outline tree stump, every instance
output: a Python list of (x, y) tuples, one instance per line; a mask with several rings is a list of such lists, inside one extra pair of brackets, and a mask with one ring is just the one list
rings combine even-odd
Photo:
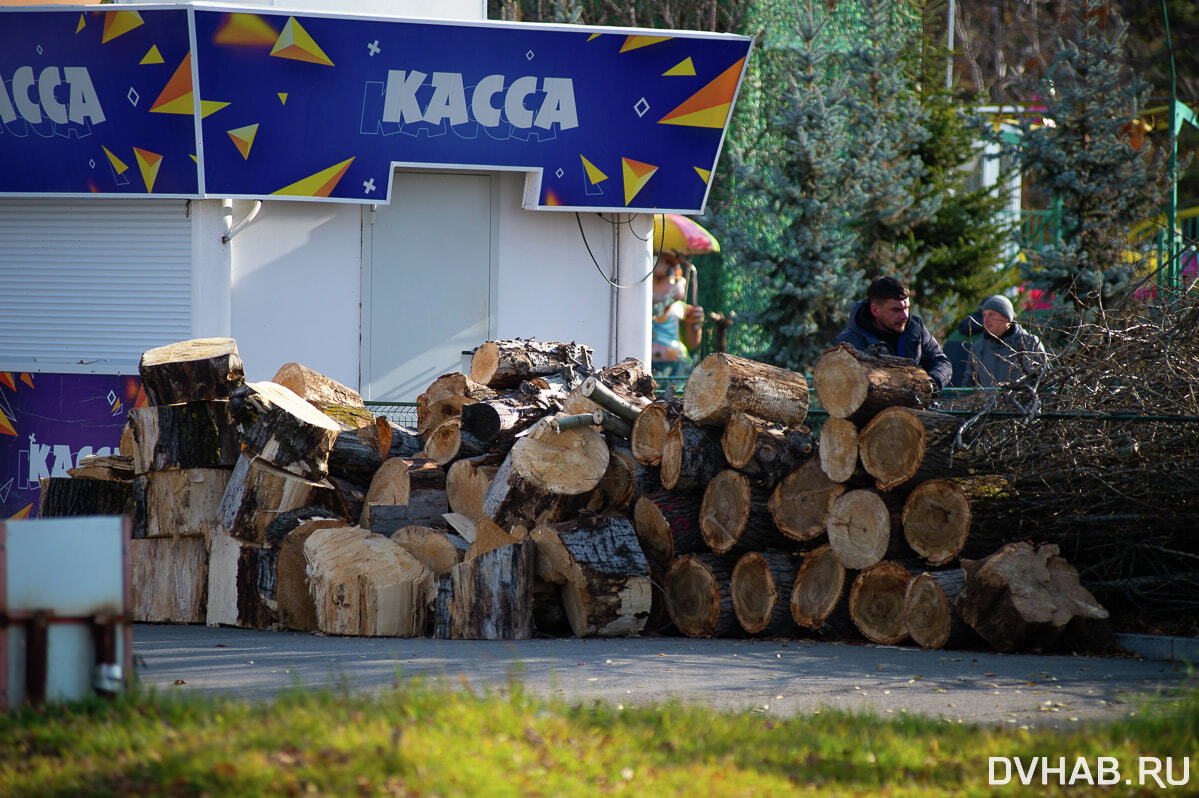
[(700, 515), (700, 529), (704, 540), (714, 553), (725, 554), (776, 549), (793, 549), (796, 543), (775, 527), (768, 505), (769, 492), (765, 487), (754, 484), (747, 476), (729, 468), (715, 476), (704, 491)]
[(211, 468), (196, 468), (184, 470), (152, 471), (137, 478), (137, 490), (142, 493), (145, 510), (144, 536), (148, 538), (210, 535), (215, 527), (224, 493), (231, 476), (231, 470)]
[(825, 473), (833, 482), (847, 483), (858, 470), (859, 457), (858, 428), (851, 420), (829, 416), (822, 425), (819, 438), (819, 456), (821, 466)]
[(957, 482), (947, 479), (933, 479), (920, 483), (907, 498), (902, 513), (904, 536), (909, 546), (931, 566), (940, 566), (952, 562), (963, 550), (970, 531), (972, 516), (969, 496)]
[(240, 455), (241, 445), (238, 429), (227, 400), (194, 402), (165, 406), (134, 407), (128, 411), (125, 429), (135, 472), (139, 474), (169, 469), (206, 468), (232, 468)]
[(209, 551), (206, 620), (208, 626), (230, 626), (255, 629), (267, 629), (275, 620), (275, 612), (264, 600), (259, 590), (260, 556), (264, 550), (261, 546), (243, 541), (217, 530), (208, 539)]
[(841, 343), (825, 352), (814, 367), (813, 374), (814, 387), (821, 405), (832, 417), (853, 419), (860, 425), (884, 408), (895, 406), (927, 408), (933, 399), (933, 388), (930, 376), (912, 360), (887, 355), (877, 356), (861, 352), (848, 343)]
[(496, 389), (514, 388), (524, 380), (556, 374), (568, 368), (591, 371), (593, 350), (589, 347), (572, 343), (543, 342), (532, 339), (488, 341), (478, 347), (472, 357), (469, 379)]
[(705, 358), (690, 374), (684, 392), (684, 414), (692, 420), (707, 424), (723, 424), (731, 412), (740, 410), (765, 420), (792, 427), (801, 425), (807, 415), (808, 405), (808, 384), (802, 374), (733, 355), (714, 353)]
[(878, 489), (884, 491), (915, 484), (930, 478), (951, 476), (954, 472), (953, 462), (953, 448), (960, 423), (956, 417), (946, 414), (900, 407), (890, 407), (878, 413), (859, 433), (859, 455), (865, 471), (875, 478)]
[(658, 401), (644, 407), (633, 425), (630, 437), (630, 447), (634, 457), (643, 465), (656, 466), (660, 465), (667, 437), (675, 422), (682, 412), (682, 403), (677, 401)]
[(675, 421), (665, 440), (661, 459), (660, 474), (662, 486), (668, 490), (694, 491), (703, 489), (716, 474), (727, 468), (718, 431), (699, 425), (680, 415)]
[(139, 372), (148, 401), (152, 405), (167, 405), (198, 401), (226, 399), (244, 383), (244, 368), (233, 338), (201, 338), (174, 343), (145, 351), (139, 361)]
[(313, 633), (319, 630), (315, 604), (309, 586), (308, 563), (303, 546), (308, 537), (320, 529), (346, 528), (345, 519), (327, 518), (311, 518), (303, 521), (287, 533), (277, 547), (276, 562), (276, 603), (279, 623), (282, 628)]
[(800, 542), (812, 541), (826, 533), (829, 513), (836, 499), (846, 490), (845, 486), (830, 480), (821, 468), (817, 458), (811, 458), (786, 477), (774, 488), (769, 500), (768, 506), (777, 529), (791, 539)]
[(650, 614), (652, 600), (648, 565), (631, 524), (627, 519), (615, 517), (597, 517), (553, 525), (569, 560), (569, 575), (562, 587), (562, 596), (571, 628), (576, 637), (605, 636), (631, 636), (641, 633)]
[(841, 602), (846, 574), (845, 568), (836, 557), (829, 545), (825, 544), (804, 555), (793, 582), (789, 606), (793, 620), (801, 627), (812, 630), (819, 630)]
[(727, 557), (711, 554), (682, 555), (674, 561), (666, 576), (670, 618), (680, 632), (689, 637), (702, 638), (715, 638), (740, 636), (741, 630), (732, 602), (731, 575), (732, 564)]
[(721, 440), (722, 450), (729, 465), (754, 478), (756, 482), (772, 488), (811, 456), (815, 450), (815, 443), (807, 427), (790, 427), (762, 420), (741, 411), (733, 411), (728, 417)]
[(456, 565), (450, 572), (452, 595), (450, 602), (450, 637), (456, 639), (529, 639), (532, 635), (532, 588), (535, 565), (534, 543), (525, 541), (502, 546)]
[(748, 552), (737, 561), (731, 576), (731, 590), (735, 615), (743, 630), (750, 635), (760, 634), (772, 637), (794, 635), (795, 622), (791, 615), (788, 597), (799, 568), (800, 557), (780, 552)]
[(153, 538), (131, 540), (129, 546), (130, 587), (132, 595), (131, 621), (141, 623), (173, 623), (196, 624), (205, 623), (208, 574), (208, 558), (207, 543), (203, 537), (179, 537), (175, 538)]
[(901, 505), (895, 498), (867, 488), (844, 492), (835, 501), (829, 513), (827, 525), (828, 540), (836, 556), (846, 568), (855, 570), (867, 568), (881, 562), (888, 554), (899, 555), (906, 553), (898, 546), (902, 542)]
[(703, 498), (701, 493), (688, 493), (673, 491), (661, 491), (639, 497), (634, 505), (633, 520), (638, 539), (643, 551), (650, 560), (661, 568), (667, 568), (677, 556), (704, 551), (706, 547), (701, 534), (699, 519)]
[(908, 637), (904, 601), (911, 576), (907, 569), (895, 562), (883, 561), (862, 570), (855, 579), (850, 591), (849, 608), (854, 624), (867, 639), (880, 644), (896, 644)]

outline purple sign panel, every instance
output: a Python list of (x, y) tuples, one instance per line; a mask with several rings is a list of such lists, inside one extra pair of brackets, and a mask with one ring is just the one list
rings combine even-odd
[(138, 376), (0, 372), (0, 519), (35, 518), (40, 494), (39, 478), (66, 477), (68, 468), (76, 467), (84, 456), (95, 454), (104, 455), (117, 453), (129, 407), (146, 404)]

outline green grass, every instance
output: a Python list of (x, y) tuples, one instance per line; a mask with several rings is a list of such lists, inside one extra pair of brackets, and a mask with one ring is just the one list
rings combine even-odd
[(1134, 776), (1138, 756), (1174, 757), (1176, 778), (1189, 756), (1190, 784), (1171, 793), (1193, 795), (1199, 782), (1199, 690), (1154, 700), (1128, 719), (1067, 730), (968, 726), (914, 717), (886, 721), (874, 715), (827, 711), (788, 720), (752, 713), (728, 713), (677, 704), (628, 708), (607, 704), (572, 705), (532, 696), (515, 685), (499, 694), (476, 695), (464, 690), (436, 689), (413, 682), (372, 698), (343, 692), (291, 691), (270, 702), (174, 697), (135, 692), (112, 700), (24, 710), (0, 718), (0, 796), (220, 795), (657, 796), (885, 795), (900, 796), (1058, 794), (1159, 794), (1154, 786), (1064, 787), (1021, 786), (987, 787), (988, 756), (1067, 758), (1068, 773), (1078, 758), (1117, 757), (1123, 775)]

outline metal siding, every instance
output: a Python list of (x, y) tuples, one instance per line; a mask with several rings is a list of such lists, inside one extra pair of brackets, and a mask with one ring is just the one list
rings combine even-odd
[(92, 200), (0, 199), (0, 367), (53, 372), (57, 370), (133, 373), (144, 350), (191, 337), (191, 224), (184, 201), (96, 199)]

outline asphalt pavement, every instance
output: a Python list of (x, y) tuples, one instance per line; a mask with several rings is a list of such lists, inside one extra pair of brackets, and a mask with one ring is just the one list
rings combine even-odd
[(501, 641), (337, 637), (282, 631), (259, 631), (220, 627), (138, 624), (134, 628), (134, 649), (139, 682), (160, 692), (268, 698), (286, 688), (328, 688), (375, 693), (412, 677), (458, 689), (500, 691), (517, 678), (529, 691), (574, 702), (596, 700), (629, 705), (675, 700), (788, 716), (834, 709), (877, 712), (881, 717), (909, 713), (968, 723), (1063, 726), (1125, 716), (1144, 709), (1145, 698), (1195, 683), (1183, 665), (1128, 657), (1050, 656), (792, 640), (701, 640), (678, 637), (587, 639), (565, 638)]

